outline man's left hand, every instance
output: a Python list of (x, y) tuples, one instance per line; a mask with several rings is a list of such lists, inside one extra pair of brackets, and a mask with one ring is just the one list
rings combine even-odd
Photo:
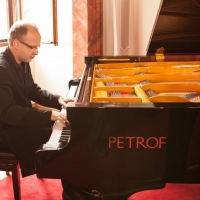
[(65, 109), (67, 106), (68, 101), (69, 102), (73, 102), (75, 100), (71, 99), (61, 96), (62, 97), (59, 97), (58, 101), (60, 105), (62, 105)]

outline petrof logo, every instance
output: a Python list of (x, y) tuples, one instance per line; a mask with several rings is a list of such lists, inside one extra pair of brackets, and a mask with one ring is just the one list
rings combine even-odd
[(108, 139), (108, 143), (109, 149), (113, 148), (122, 149), (141, 149), (162, 149), (163, 147), (166, 143), (166, 137), (147, 137), (149, 138), (141, 137), (137, 137), (129, 136), (131, 137), (125, 136), (127, 137), (109, 137)]

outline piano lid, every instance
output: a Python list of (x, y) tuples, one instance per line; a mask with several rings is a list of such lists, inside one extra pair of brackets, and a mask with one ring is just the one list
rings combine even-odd
[(156, 49), (164, 47), (166, 53), (200, 53), (200, 0), (164, 0), (157, 20), (155, 26), (152, 36), (149, 43), (148, 53), (155, 53)]

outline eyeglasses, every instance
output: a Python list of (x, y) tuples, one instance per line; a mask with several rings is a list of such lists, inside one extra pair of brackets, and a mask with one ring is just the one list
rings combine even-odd
[(19, 40), (19, 42), (23, 44), (29, 48), (33, 51), (38, 49), (40, 46), (33, 46), (29, 45), (26, 43)]

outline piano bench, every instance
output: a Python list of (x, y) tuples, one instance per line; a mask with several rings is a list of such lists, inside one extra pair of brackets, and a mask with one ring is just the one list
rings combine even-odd
[(7, 150), (1, 150), (0, 148), (0, 171), (5, 171), (8, 176), (8, 172), (11, 172), (12, 174), (13, 191), (14, 193), (14, 200), (21, 200), (20, 180), (20, 176), (19, 165), (17, 157), (14, 154)]

